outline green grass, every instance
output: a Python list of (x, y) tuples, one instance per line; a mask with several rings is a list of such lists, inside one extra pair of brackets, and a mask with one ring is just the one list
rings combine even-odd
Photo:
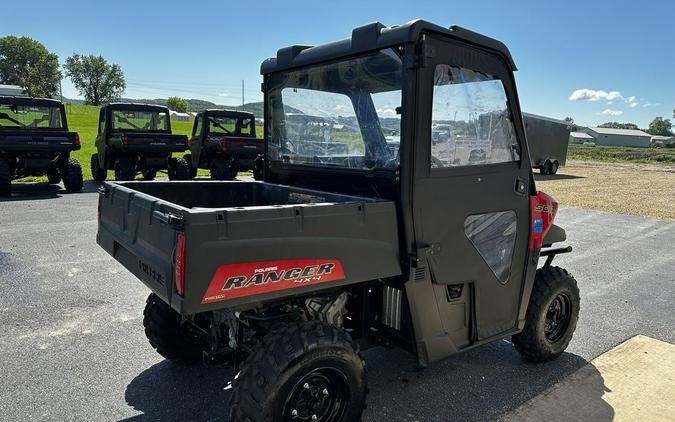
[(615, 162), (642, 163), (670, 163), (675, 164), (675, 148), (641, 148), (623, 147), (595, 146), (571, 144), (569, 146), (567, 158), (573, 160)]

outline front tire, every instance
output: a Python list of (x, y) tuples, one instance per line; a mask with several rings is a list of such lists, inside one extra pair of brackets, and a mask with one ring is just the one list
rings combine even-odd
[(195, 338), (190, 337), (181, 330), (181, 325), (182, 317), (167, 304), (152, 292), (147, 299), (143, 315), (144, 315), (143, 322), (145, 333), (151, 345), (160, 355), (169, 360), (198, 361), (202, 360), (202, 354), (206, 347), (202, 342)]
[(188, 162), (183, 158), (177, 158), (169, 160), (169, 164), (168, 175), (170, 180), (190, 180), (190, 168)]
[(129, 181), (134, 180), (136, 173), (136, 161), (135, 157), (121, 157), (117, 159), (115, 166), (115, 179), (118, 181)]
[(11, 183), (12, 177), (10, 169), (10, 165), (8, 161), (0, 159), (0, 197), (7, 197), (11, 196)]
[(222, 159), (218, 159), (213, 162), (210, 171), (211, 178), (215, 180), (233, 180), (237, 175), (237, 170), (235, 164)]
[(580, 306), (580, 300), (579, 291), (576, 280), (563, 268), (552, 266), (548, 266), (537, 270), (533, 288), (525, 318), (525, 325), (522, 332), (512, 337), (512, 342), (521, 355), (527, 360), (535, 362), (542, 362), (554, 359), (564, 352), (571, 340), (577, 323)]
[(234, 382), (230, 410), (230, 422), (263, 421), (278, 422), (294, 420), (303, 421), (335, 422), (360, 420), (367, 392), (364, 362), (355, 350), (348, 334), (334, 326), (314, 321), (287, 324), (275, 331), (269, 332), (252, 351)]
[(62, 171), (63, 181), (65, 189), (70, 192), (74, 192), (81, 191), (83, 187), (83, 176), (81, 166), (79, 161), (73, 158), (69, 158), (64, 167)]

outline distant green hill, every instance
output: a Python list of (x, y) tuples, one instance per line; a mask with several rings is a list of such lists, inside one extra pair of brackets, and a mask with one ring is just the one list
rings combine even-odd
[[(209, 101), (198, 99), (187, 99), (188, 105), (188, 111), (195, 112), (201, 111), (205, 109), (222, 109), (241, 110), (250, 112), (260, 118), (263, 116), (263, 102), (246, 103), (242, 106), (220, 105)], [(130, 102), (162, 105), (166, 106), (167, 102), (167, 99), (137, 99), (123, 98), (119, 100), (125, 102)], [(79, 104), (84, 104), (83, 100), (64, 98), (64, 103)]]

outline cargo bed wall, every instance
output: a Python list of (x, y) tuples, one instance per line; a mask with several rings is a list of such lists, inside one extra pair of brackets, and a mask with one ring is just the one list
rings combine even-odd
[[(106, 183), (101, 203), (98, 241), (100, 245), (180, 313), (195, 313), (288, 296), (401, 274), (396, 210), (393, 202), (313, 191), (256, 182), (131, 182), (122, 184)], [(173, 265), (177, 233), (184, 233), (186, 242), (185, 291), (183, 298), (175, 293)], [(166, 216), (171, 215), (183, 217), (178, 225), (168, 224)], [(203, 206), (230, 203), (230, 207), (212, 208)], [(311, 203), (320, 199), (333, 202)], [(279, 200), (280, 204), (262, 205)]]
[(358, 282), (399, 275), (401, 272), (395, 206), (390, 201), (340, 204), (307, 204), (191, 213), (186, 228), (187, 254), (185, 300), (178, 308), (187, 313), (232, 306)]

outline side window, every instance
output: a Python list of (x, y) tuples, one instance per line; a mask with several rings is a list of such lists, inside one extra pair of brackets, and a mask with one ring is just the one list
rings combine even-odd
[(251, 135), (251, 119), (247, 118), (240, 118), (238, 124), (238, 134), (243, 136), (247, 136)]
[(431, 168), (439, 168), (491, 164), (515, 161), (520, 159), (514, 127), (510, 117), (505, 89), (501, 81), (494, 76), (464, 68), (446, 65), (438, 65), (435, 70), (432, 115), (431, 148)]
[(105, 128), (105, 122), (106, 114), (104, 110), (101, 110), (100, 112), (99, 121), (99, 125), (98, 132), (99, 134), (104, 132)]
[(197, 115), (193, 126), (193, 131), (192, 135), (193, 137), (197, 137), (201, 135), (202, 134), (203, 124), (203, 116), (199, 115)]

